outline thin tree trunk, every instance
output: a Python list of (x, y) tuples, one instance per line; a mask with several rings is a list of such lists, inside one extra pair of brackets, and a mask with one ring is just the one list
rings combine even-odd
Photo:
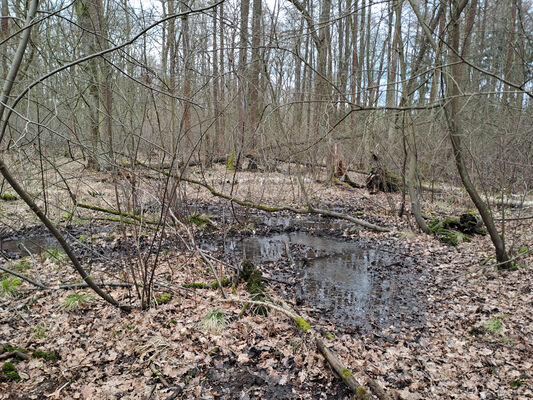
[[(9, 33), (9, 22), (8, 18), (9, 14), (8, 0), (2, 0), (1, 7), (1, 13), (2, 17), (3, 17), (1, 21), (0, 40), (4, 40), (8, 37)], [(2, 69), (2, 78), (5, 79), (8, 71), (7, 47), (7, 43), (1, 46), (0, 53)]]
[[(445, 105), (445, 114), (450, 138), (453, 148), (455, 163), (464, 186), (466, 190), (479, 212), (484, 222), (495, 248), (498, 263), (502, 263), (502, 268), (506, 268), (510, 267), (509, 258), (505, 248), (504, 238), (498, 232), (491, 213), (487, 205), (484, 203), (472, 182), (465, 161), (463, 143), (462, 145), (463, 130), (459, 115), (460, 105), (459, 101), (460, 87), (464, 81), (464, 66), (460, 61), (459, 53), (460, 31), (460, 18), (467, 1), (452, 0), (451, 19), (449, 26), (449, 35), (448, 44), (450, 48), (448, 59), (449, 66), (451, 65), (449, 74), (444, 74), (444, 78), (446, 83), (446, 96), (448, 100)], [(466, 56), (467, 52), (465, 48), (461, 55)]]
[(259, 91), (261, 66), (260, 47), (261, 24), (262, 16), (262, 0), (253, 0), (252, 27), (252, 47), (251, 60), (252, 64), (251, 69), (251, 75), (249, 91), (250, 105), (250, 145), (251, 149), (255, 149), (257, 146), (257, 132), (259, 117)]
[(212, 34), (213, 50), (213, 78), (212, 82), (213, 88), (213, 108), (215, 123), (214, 125), (215, 131), (212, 139), (213, 143), (208, 149), (208, 164), (211, 164), (212, 160), (219, 155), (214, 153), (219, 151), (220, 144), (221, 122), (219, 93), (220, 85), (219, 68), (218, 61), (217, 36), (218, 8), (213, 8), (213, 30)]
[(181, 19), (182, 26), (183, 62), (184, 75), (183, 76), (183, 96), (185, 100), (183, 107), (183, 117), (182, 130), (183, 134), (184, 159), (186, 159), (193, 146), (191, 135), (191, 123), (190, 102), (186, 101), (191, 97), (192, 64), (192, 54), (190, 51), (190, 33), (188, 15), (185, 13), (190, 9), (188, 0), (181, 0), (181, 12), (185, 14)]
[[(505, 66), (504, 77), (506, 81), (512, 81), (512, 75), (514, 55), (514, 47), (516, 24), (517, 4), (517, 0), (509, 0), (510, 6), (509, 31), (507, 41), (507, 49), (506, 53)], [(513, 96), (510, 92), (512, 88), (505, 84), (504, 88), (504, 92), (503, 96), (505, 103), (510, 104)]]
[[(88, 285), (92, 289), (101, 297), (112, 305), (120, 307), (125, 310), (130, 310), (129, 306), (122, 306), (106, 292), (96, 285), (95, 283), (86, 272), (73, 252), (70, 246), (56, 227), (46, 216), (33, 200), (31, 195), (27, 193), (9, 171), (3, 159), (0, 158), (0, 172), (6, 180), (20, 197), (24, 201), (58, 241), (73, 264), (76, 270)], [(26, 28), (23, 32), (17, 51), (9, 70), (5, 84), (0, 97), (0, 121), (3, 121), (3, 117), (5, 109), (5, 105), (10, 93), (21, 63), (31, 32), (31, 24), (37, 12), (38, 0), (32, 0), (30, 4), (25, 23)], [(0, 138), (1, 143), (2, 137)]]
[(245, 138), (247, 126), (246, 119), (246, 84), (247, 58), (248, 36), (249, 5), (249, 0), (241, 0), (240, 27), (239, 56), (239, 65), (238, 76), (237, 78), (239, 83), (238, 90), (238, 116), (239, 120), (238, 125), (238, 132), (241, 136), (241, 150), (245, 145)]
[[(225, 69), (224, 46), (224, 2), (219, 5), (220, 14), (219, 29), (219, 36), (220, 44), (219, 53), (220, 55), (219, 60), (220, 66), (219, 71), (220, 95), (220, 99), (223, 104), (225, 103)], [(219, 120), (220, 124), (220, 130), (217, 134), (217, 139), (218, 143), (225, 143), (225, 119), (224, 114), (221, 115)], [(225, 149), (223, 146), (220, 150), (224, 151)]]

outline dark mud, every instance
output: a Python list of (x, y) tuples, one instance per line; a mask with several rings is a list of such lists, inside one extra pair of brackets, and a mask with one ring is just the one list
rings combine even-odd
[[(263, 272), (283, 295), (298, 306), (311, 310), (315, 318), (354, 330), (373, 331), (392, 326), (403, 327), (423, 323), (424, 303), (419, 293), (424, 270), (410, 258), (400, 254), (383, 243), (373, 243), (359, 236), (359, 228), (347, 222), (316, 216), (295, 216), (282, 213), (274, 214), (253, 213), (235, 215), (227, 209), (212, 207), (197, 211), (207, 212), (220, 228), (213, 232), (206, 231), (198, 232), (198, 241), (202, 247), (221, 258), (236, 264), (245, 259), (252, 260)], [(108, 235), (118, 227), (114, 224), (100, 225), (85, 225), (61, 228), (82, 261), (88, 264), (105, 260), (109, 270), (121, 267), (120, 259), (136, 257), (136, 248), (145, 253), (158, 251), (158, 247), (148, 235), (137, 238)], [(1, 240), (0, 244), (3, 254), (13, 259), (26, 256), (28, 251), (34, 254), (40, 254), (46, 249), (59, 246), (56, 240), (41, 228), (21, 232)], [(176, 238), (168, 237), (162, 241), (160, 250), (179, 250), (183, 246)], [(98, 240), (92, 243), (81, 243), (80, 237), (98, 235)], [(224, 236), (220, 233), (222, 227), (231, 227)]]
[(423, 323), (424, 301), (419, 293), (424, 269), (415, 264), (411, 257), (405, 256), (386, 245), (358, 238), (359, 228), (347, 222), (311, 216), (293, 216), (256, 214), (236, 217), (253, 226), (223, 238), (213, 236), (202, 242), (205, 249), (218, 253), (221, 257), (237, 263), (246, 258), (260, 266), (266, 276), (270, 278), (283, 293), (297, 305), (317, 311), (315, 318), (354, 330), (373, 331), (392, 326), (399, 328)]

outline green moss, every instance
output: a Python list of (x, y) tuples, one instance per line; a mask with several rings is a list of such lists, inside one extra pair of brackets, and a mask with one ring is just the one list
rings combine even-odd
[(197, 226), (201, 229), (213, 228), (214, 226), (209, 216), (204, 214), (198, 214), (196, 213), (191, 215), (187, 218), (188, 222), (193, 224)]
[(446, 217), (441, 219), (437, 218), (431, 220), (428, 225), (429, 230), (442, 242), (447, 244), (451, 246), (456, 246), (462, 242), (468, 242), (471, 240), (466, 236), (459, 232), (453, 231), (451, 228), (459, 227), (459, 219), (452, 217)]
[[(228, 278), (224, 278), (220, 280), (222, 286), (225, 287), (229, 286), (231, 284), (231, 280)], [(210, 284), (211, 287), (216, 289), (217, 287), (218, 289), (218, 282), (215, 281)]]
[(41, 358), (50, 361), (54, 361), (54, 362), (59, 360), (59, 355), (56, 351), (48, 352), (43, 351), (39, 350), (34, 350), (32, 353), (32, 357), (37, 358)]
[(263, 294), (265, 289), (262, 280), (262, 274), (260, 270), (259, 269), (255, 269), (250, 275), (248, 280), (247, 281), (247, 288), (248, 292), (253, 296), (251, 297), (256, 297), (259, 295)]
[(294, 320), (298, 326), (303, 332), (307, 332), (311, 330), (311, 326), (301, 317), (295, 317)]
[(500, 334), (503, 328), (503, 322), (501, 318), (499, 317), (494, 317), (492, 318), (491, 318), (486, 322), (484, 328), (488, 331), (492, 332), (494, 334)]
[(1, 199), (5, 201), (14, 201), (18, 200), (17, 196), (11, 193), (7, 192), (1, 195)]
[(364, 399), (369, 398), (370, 394), (364, 387), (360, 386), (358, 386), (356, 390), (356, 398), (359, 399)]
[(169, 293), (162, 293), (162, 294), (154, 299), (153, 302), (158, 305), (164, 304), (170, 302), (173, 296)]
[(247, 281), (249, 280), (251, 274), (256, 268), (252, 261), (248, 260), (244, 260), (242, 264), (242, 267), (240, 277), (242, 280)]
[(2, 371), (5, 376), (5, 380), (10, 381), (18, 381), (22, 380), (16, 369), (13, 363), (9, 362), (5, 362), (2, 367)]
[[(218, 282), (215, 281), (208, 284), (200, 282), (196, 282), (186, 283), (182, 285), (183, 287), (193, 289), (207, 289), (211, 288), (215, 289), (218, 288)], [(231, 280), (228, 278), (222, 278), (221, 281), (222, 286), (225, 287), (229, 286), (231, 284)]]
[(347, 368), (343, 368), (341, 369), (342, 377), (345, 379), (347, 379), (354, 376), (351, 370)]
[(204, 289), (209, 288), (209, 285), (205, 283), (199, 282), (193, 282), (189, 283), (186, 283), (182, 285), (183, 287), (193, 289)]
[(18, 351), (22, 353), (28, 353), (28, 350), (18, 347), (7, 344), (6, 344), (2, 346), (3, 351), (6, 352), (11, 352)]
[(528, 380), (531, 378), (527, 375), (522, 375), (518, 378), (514, 379), (509, 382), (509, 385), (513, 388), (518, 388), (522, 386), (526, 380)]
[(235, 155), (233, 151), (232, 153), (228, 158), (226, 162), (226, 169), (231, 170), (235, 170)]
[(325, 332), (322, 332), (322, 336), (328, 339), (334, 339), (335, 337), (336, 336), (332, 333), (327, 331), (323, 331)]

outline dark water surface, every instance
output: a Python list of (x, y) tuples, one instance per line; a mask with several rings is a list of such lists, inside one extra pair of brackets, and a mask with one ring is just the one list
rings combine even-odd
[[(262, 267), (265, 272), (269, 273), (268, 264), (288, 259), (288, 253), (294, 260), (292, 285), (297, 301), (301, 304), (307, 304), (318, 310), (328, 319), (343, 325), (371, 330), (392, 325), (401, 326), (422, 321), (419, 301), (416, 297), (417, 276), (407, 261), (399, 256), (373, 248), (363, 247), (356, 241), (346, 241), (340, 238), (317, 236), (307, 232), (298, 231), (270, 236), (254, 236), (241, 239), (227, 238), (225, 245), (226, 253), (236, 253)], [(286, 279), (286, 275), (278, 278), (274, 269), (270, 275), (275, 278)]]

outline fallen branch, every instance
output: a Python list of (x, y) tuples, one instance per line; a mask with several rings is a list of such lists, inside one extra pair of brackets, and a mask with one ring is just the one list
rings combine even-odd
[(42, 289), (48, 290), (51, 289), (51, 288), (33, 280), (25, 276), (2, 266), (0, 266), (0, 270), (17, 277), (33, 285)]
[[(131, 287), (134, 285), (130, 283), (110, 282), (103, 282), (101, 283), (97, 283), (98, 286), (103, 287)], [(64, 284), (59, 286), (58, 289), (63, 289), (67, 290), (72, 289), (85, 288), (90, 287), (85, 283), (75, 283), (71, 284)]]
[[(357, 399), (372, 399), (371, 395), (357, 380), (351, 370), (343, 366), (334, 352), (326, 346), (309, 324), (301, 317), (292, 310), (270, 303), (262, 301), (258, 301), (234, 299), (229, 299), (224, 301), (244, 303), (246, 305), (255, 305), (267, 307), (282, 313), (291, 318), (298, 327), (303, 333), (311, 335), (311, 337), (315, 342), (320, 352), (335, 372), (344, 382), (357, 397)], [(387, 396), (386, 398), (377, 397), (381, 400), (388, 400)], [(383, 393), (385, 392), (381, 389)]]
[(29, 360), (29, 357), (20, 351), (16, 350), (14, 351), (7, 352), (0, 354), (0, 360), (3, 360), (13, 358), (17, 358), (21, 360)]
[(240, 199), (218, 191), (212, 186), (205, 182), (190, 178), (185, 177), (171, 173), (167, 171), (151, 168), (147, 165), (139, 161), (136, 161), (139, 165), (172, 178), (179, 179), (185, 182), (201, 186), (208, 190), (213, 196), (225, 199), (242, 206), (269, 212), (288, 211), (299, 214), (315, 214), (328, 216), (349, 221), (369, 229), (380, 232), (389, 232), (390, 229), (377, 225), (368, 222), (345, 214), (333, 212), (328, 210), (312, 208), (313, 207), (303, 208), (297, 208), (289, 206), (270, 206)]

